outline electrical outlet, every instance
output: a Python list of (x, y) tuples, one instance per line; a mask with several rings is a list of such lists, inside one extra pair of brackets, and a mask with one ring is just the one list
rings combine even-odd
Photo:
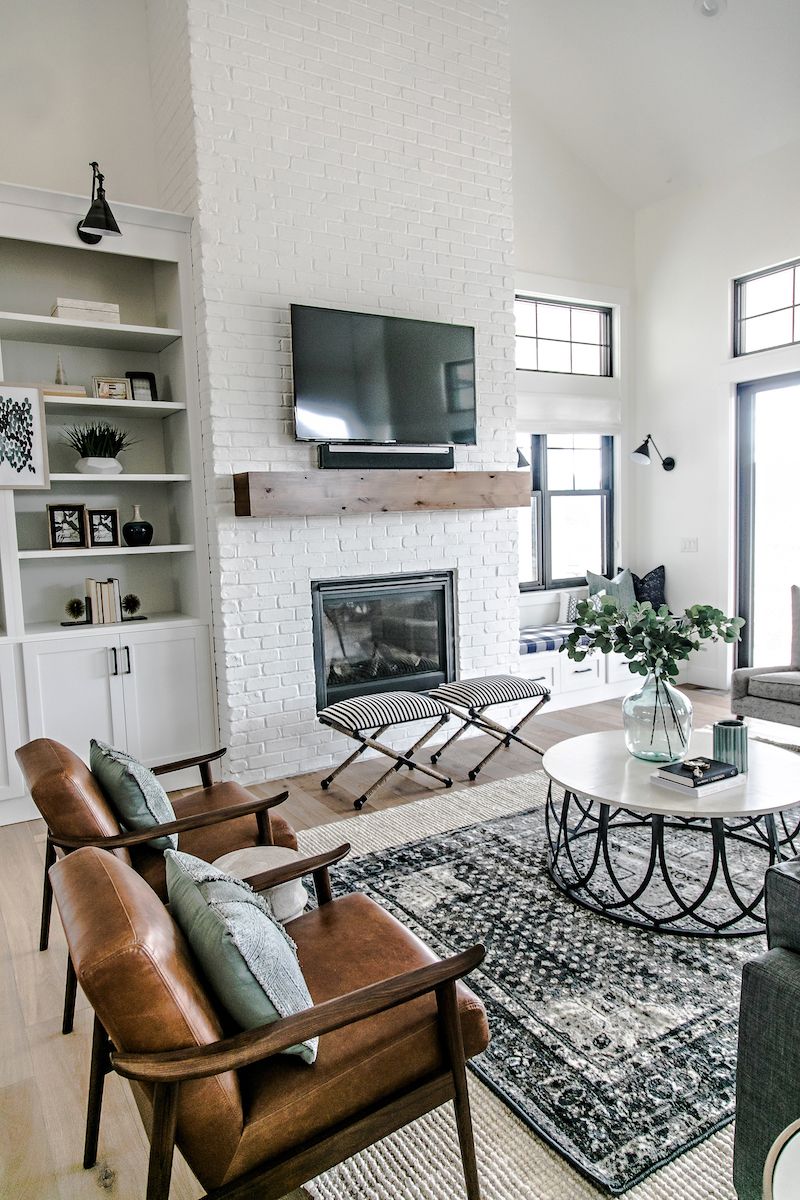
[(699, 550), (699, 540), (696, 536), (689, 538), (682, 538), (680, 549), (682, 553), (697, 553)]

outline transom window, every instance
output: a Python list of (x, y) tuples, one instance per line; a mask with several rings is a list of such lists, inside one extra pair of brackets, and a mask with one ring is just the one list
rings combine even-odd
[(612, 376), (611, 332), (611, 310), (606, 308), (517, 295), (515, 302), (516, 342), (516, 369), (593, 376)]
[(531, 509), (520, 509), (520, 585), (523, 590), (581, 585), (586, 582), (586, 569), (610, 575), (613, 545), (613, 438), (604, 434), (520, 434), (517, 440), (518, 447), (531, 464)]
[(800, 342), (800, 259), (783, 266), (737, 279), (734, 283), (734, 354), (738, 356)]

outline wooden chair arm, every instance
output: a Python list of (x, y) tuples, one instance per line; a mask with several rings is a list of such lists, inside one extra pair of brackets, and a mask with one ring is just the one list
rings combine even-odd
[(178, 1083), (244, 1068), (276, 1054), (312, 1037), (317, 1037), (379, 1014), (457, 980), (475, 969), (485, 958), (485, 946), (477, 944), (460, 954), (348, 993), (272, 1023), (205, 1046), (163, 1052), (159, 1054), (112, 1052), (112, 1064), (117, 1073), (127, 1078), (156, 1083)]
[(330, 902), (332, 898), (332, 892), (328, 867), (346, 857), (351, 847), (349, 843), (344, 843), (335, 849), (313, 857), (307, 858), (246, 877), (245, 880), (257, 893), (301, 877), (312, 873), (318, 905)]
[(197, 765), (200, 769), (201, 779), (203, 787), (210, 787), (212, 783), (210, 764), (215, 761), (219, 760), (227, 753), (226, 748), (222, 748), (215, 751), (155, 766), (150, 768), (155, 775), (160, 775), (177, 771)]
[(136, 831), (129, 831), (106, 837), (72, 837), (50, 834), (50, 840), (54, 845), (67, 850), (72, 850), (85, 846), (112, 849), (143, 844), (157, 837), (206, 827), (251, 814), (259, 815), (284, 802), (288, 796), (288, 791), (271, 798), (263, 799), (254, 797), (248, 801), (215, 810), (199, 813)]

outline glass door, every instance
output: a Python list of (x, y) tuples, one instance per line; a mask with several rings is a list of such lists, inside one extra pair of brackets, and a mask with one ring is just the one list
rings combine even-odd
[(800, 581), (800, 485), (797, 474), (798, 450), (800, 443), (800, 373), (747, 383), (739, 387), (737, 434), (738, 478), (738, 612), (746, 621), (738, 655), (738, 665), (775, 666), (790, 662), (791, 622), (790, 587)]

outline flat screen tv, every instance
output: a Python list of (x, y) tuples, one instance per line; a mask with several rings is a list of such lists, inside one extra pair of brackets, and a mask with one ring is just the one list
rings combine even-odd
[(292, 304), (291, 311), (295, 431), (297, 440), (407, 445), (476, 444), (474, 329), (468, 326), (343, 311)]

